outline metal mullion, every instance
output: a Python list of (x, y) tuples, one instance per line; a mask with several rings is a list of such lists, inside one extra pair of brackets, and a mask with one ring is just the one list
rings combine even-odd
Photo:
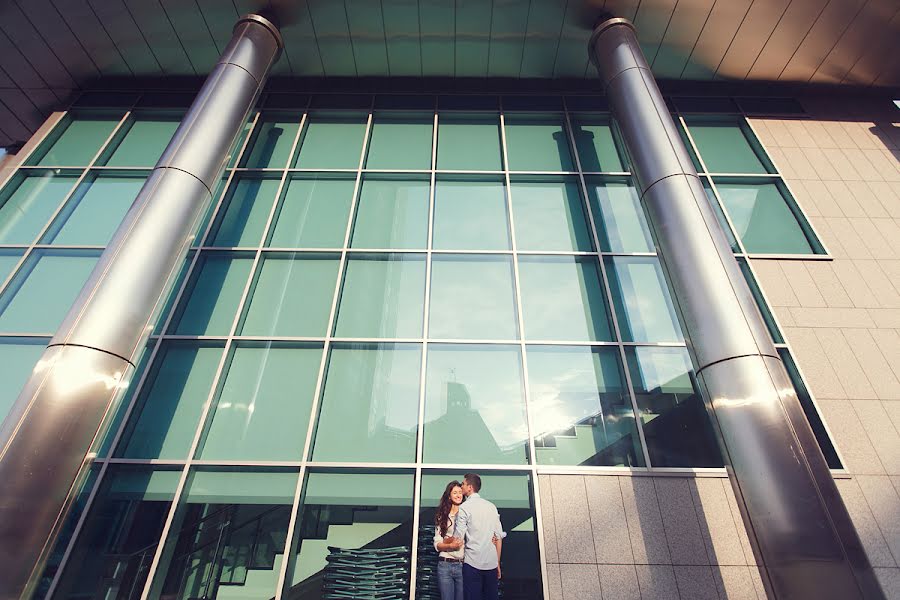
[[(599, 262), (602, 281), (610, 319), (612, 324), (622, 370), (624, 375), (628, 394), (634, 414), (636, 427), (646, 468), (651, 468), (648, 448), (643, 429), (641, 414), (636, 398), (628, 364), (624, 349), (625, 345), (623, 341), (610, 286), (603, 253), (601, 249), (597, 227), (593, 214), (584, 175), (581, 171), (580, 158), (577, 151), (572, 153), (579, 173), (578, 178), (588, 222), (595, 247), (600, 255)], [(568, 108), (563, 97), (565, 126), (570, 144), (574, 149), (575, 145)], [(651, 256), (656, 256), (654, 252)]]
[(519, 335), (518, 345), (520, 350), (523, 382), (523, 395), (527, 432), (528, 458), (527, 469), (530, 475), (532, 496), (534, 501), (535, 523), (537, 532), (542, 591), (545, 598), (549, 596), (549, 587), (542, 514), (539, 485), (537, 474), (537, 459), (534, 438), (534, 426), (531, 408), (529, 376), (525, 338), (525, 334), (517, 243), (512, 203), (512, 193), (510, 176), (504, 112), (501, 105), (499, 118), (506, 199), (511, 247), (513, 254), (514, 288), (517, 316), (517, 328)]
[[(341, 292), (347, 259), (347, 252), (361, 186), (362, 169), (367, 153), (373, 118), (371, 107), (368, 113), (364, 138), (355, 179), (354, 189), (346, 227), (343, 245), (341, 249), (338, 270), (319, 367), (315, 389), (310, 408), (310, 417), (301, 457), (301, 464), (298, 483), (292, 507), (292, 512), (289, 520), (284, 555), (278, 576), (278, 586), (273, 600), (282, 600), (288, 565), (292, 562), (291, 557), (299, 508), (300, 499), (303, 493), (303, 486), (309, 461), (309, 454), (313, 436), (317, 423), (319, 406), (324, 384), (324, 377), (329, 355), (340, 294)], [(303, 115), (306, 120), (308, 112)], [(289, 174), (286, 170), (285, 177)]]
[(436, 188), (436, 161), (439, 118), (436, 103), (433, 118), (433, 129), (429, 194), (426, 248), (426, 265), (424, 298), (420, 371), (416, 450), (413, 498), (413, 530), (409, 595), (409, 600), (415, 600), (418, 558), (419, 517), (421, 500), (422, 469), (424, 442), (425, 398), (428, 339), (429, 332), (430, 294), (434, 207)]
[(813, 261), (824, 261), (829, 262), (834, 260), (833, 256), (822, 254), (805, 255), (803, 254), (761, 254), (748, 253), (746, 254), (740, 255), (748, 259), (761, 260), (790, 260)]
[[(62, 558), (58, 569), (50, 585), (46, 598), (51, 598), (60, 580), (87, 516), (107, 470), (109, 464), (113, 464), (113, 456), (118, 449), (119, 444), (151, 370), (146, 368), (131, 395), (130, 402), (126, 408), (118, 428), (109, 446), (108, 457), (102, 464), (93, 488), (87, 500)], [(159, 351), (165, 341), (164, 333), (168, 328), (190, 280), (190, 276), (195, 268), (201, 253), (197, 250), (192, 258), (186, 274), (176, 294), (173, 302), (160, 330), (162, 334), (156, 337), (156, 343), (152, 345), (147, 363), (148, 367), (155, 361)], [(223, 193), (219, 199), (211, 198), (211, 203), (215, 203), (213, 210), (213, 217), (221, 207), (225, 194)], [(210, 235), (214, 219), (210, 218), (202, 237), (203, 242)], [(259, 116), (258, 111), (251, 124), (250, 134), (255, 129)], [(248, 134), (241, 147), (239, 155), (245, 151), (250, 135)], [(226, 182), (226, 190), (234, 175), (231, 169)]]
[[(220, 382), (225, 375), (225, 366), (230, 363), (230, 355), (234, 342), (235, 331), (239, 323), (253, 283), (255, 270), (260, 259), (258, 247), (253, 263), (242, 293), (212, 381), (209, 393), (199, 416), (198, 422), (175, 493), (173, 501), (166, 518), (153, 559), (147, 573), (147, 577), (140, 600), (146, 600), (149, 596), (157, 569), (176, 513), (179, 507), (190, 472), (193, 459), (206, 426), (206, 421), (220, 387)], [(215, 215), (209, 221), (204, 237), (205, 243), (214, 228)], [(266, 232), (271, 223), (277, 200), (270, 210), (266, 225)], [(298, 142), (301, 127), (295, 137), (292, 148), (292, 152)], [(283, 173), (278, 191), (279, 195), (286, 177)], [(227, 194), (223, 193), (216, 211), (217, 213)], [(229, 177), (229, 186), (234, 177), (233, 170)], [(201, 253), (197, 251), (192, 268)], [(174, 307), (170, 314), (170, 318), (178, 311)], [(185, 277), (185, 285), (190, 277)]]

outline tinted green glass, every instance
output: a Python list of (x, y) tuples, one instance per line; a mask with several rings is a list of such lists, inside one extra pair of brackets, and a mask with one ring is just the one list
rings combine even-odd
[(355, 183), (353, 180), (317, 179), (295, 179), (290, 181), (276, 217), (274, 230), (267, 246), (283, 248), (338, 248), (343, 247)]
[(574, 167), (569, 148), (569, 144), (562, 119), (557, 117), (546, 117), (524, 118), (519, 117), (506, 119), (506, 134), (507, 150), (510, 170), (521, 171), (573, 171)]
[(138, 117), (128, 130), (124, 137), (106, 163), (107, 166), (124, 167), (153, 167), (170, 141), (178, 126), (180, 121), (177, 117)]
[(217, 254), (209, 253), (200, 259), (199, 272), (187, 293), (187, 299), (182, 301), (182, 307), (180, 317), (176, 319), (175, 333), (183, 335), (228, 335), (253, 262), (250, 257), (239, 257), (229, 254)]
[(4, 419), (30, 376), (35, 365), (45, 349), (48, 342), (48, 339), (22, 338), (0, 338), (0, 423)]
[(236, 349), (230, 362), (201, 453), (199, 458), (214, 460), (300, 460), (305, 440), (322, 352), (320, 347), (242, 346)]
[(93, 117), (86, 115), (76, 115), (70, 123), (66, 126), (61, 136), (56, 139), (37, 164), (42, 165), (67, 166), (87, 166), (98, 152), (119, 121), (119, 118), (105, 117)]
[(157, 356), (139, 402), (140, 411), (137, 416), (132, 415), (127, 444), (118, 454), (128, 458), (149, 458), (182, 459), (186, 458), (196, 430), (203, 406), (207, 399), (222, 352), (222, 348), (180, 343), (169, 343), (161, 350), (161, 354)]
[(402, 118), (377, 116), (374, 120), (366, 165), (366, 169), (400, 169), (407, 170), (431, 168), (433, 117), (429, 115), (420, 117)]
[(511, 258), (505, 256), (449, 255), (435, 255), (432, 262), (429, 337), (436, 339), (518, 339)]
[(330, 353), (328, 368), (317, 424), (315, 443), (312, 455), (313, 460), (331, 462), (410, 462), (415, 461), (421, 355), (421, 346), (411, 344), (366, 345), (335, 346)]
[(757, 253), (813, 254), (815, 253), (800, 224), (797, 217), (788, 204), (788, 200), (775, 183), (745, 183), (716, 179), (716, 187), (728, 213), (747, 252)]
[(722, 467), (722, 461), (711, 425), (700, 395), (694, 388), (692, 368), (686, 349), (679, 347), (635, 347), (625, 347), (630, 376), (639, 409), (651, 464), (657, 467)]
[(278, 179), (262, 179), (240, 178), (233, 181), (227, 197), (225, 209), (220, 209), (221, 216), (216, 226), (216, 232), (210, 245), (221, 246), (236, 246), (253, 247), (258, 246), (280, 183)]
[(25, 250), (16, 250), (0, 249), (0, 286), (11, 273), (20, 260), (24, 251)]
[(300, 151), (295, 166), (299, 168), (323, 169), (355, 169), (359, 167), (364, 135), (366, 131), (366, 119), (362, 117), (333, 117), (321, 115), (310, 115), (300, 148)]
[(111, 177), (101, 176), (88, 183), (82, 184), (69, 200), (42, 241), (59, 245), (88, 245), (105, 246), (110, 240), (139, 193), (145, 181), (144, 177)]
[(539, 464), (614, 466), (643, 466), (644, 462), (633, 409), (616, 349), (595, 347), (529, 346), (527, 350), (529, 378), (530, 404), (535, 431), (536, 460)]
[(191, 474), (175, 517), (178, 526), (167, 537), (150, 595), (154, 600), (181, 598), (216, 598), (220, 600), (248, 600), (274, 597), (292, 509), (292, 501), (298, 478), (297, 471), (273, 471), (255, 472), (233, 471), (198, 471)]
[(528, 430), (525, 415), (521, 358), (518, 347), (486, 345), (438, 345), (428, 346), (426, 385), (424, 445), (424, 462), (434, 463), (527, 464), (527, 448)]
[(743, 275), (766, 324), (768, 330), (772, 338), (775, 343), (784, 343), (784, 339), (779, 330), (771, 311), (766, 302), (751, 270), (749, 265), (745, 259), (739, 258), (737, 260)]
[[(54, 597), (69, 600), (84, 598), (121, 598), (124, 590), (142, 590), (149, 570), (145, 566), (151, 563), (181, 476), (181, 470), (154, 471), (150, 466), (111, 465), (100, 487), (67, 563)], [(116, 573), (119, 577), (109, 577), (110, 573)]]
[(444, 170), (502, 170), (499, 122), (496, 116), (477, 117), (457, 116), (450, 114), (441, 114), (439, 118), (437, 154), (437, 168)]
[(429, 189), (430, 185), (428, 181), (407, 181), (367, 179), (363, 182), (353, 229), (351, 246), (358, 248), (388, 249), (397, 248), (425, 248), (427, 240)]
[(99, 252), (87, 251), (54, 252), (38, 249), (30, 255), (0, 298), (0, 332), (15, 333), (55, 333), (88, 277), (99, 257)]
[(654, 244), (636, 191), (629, 183), (613, 181), (587, 180), (587, 187), (591, 208), (602, 250), (616, 252), (654, 252)]
[(582, 170), (586, 172), (620, 172), (626, 170), (616, 147), (611, 127), (608, 120), (586, 116), (580, 116), (572, 119), (573, 134)]
[(347, 261), (335, 332), (336, 337), (383, 338), (413, 338), (422, 336), (425, 277), (426, 263), (423, 255), (396, 254), (390, 255), (353, 256)]
[(339, 262), (336, 257), (317, 255), (288, 255), (264, 258), (242, 329), (242, 335), (266, 336), (325, 336), (328, 325), (329, 315), (335, 287)]
[(0, 196), (0, 244), (30, 244), (47, 223), (66, 195), (73, 187), (77, 177), (73, 176), (55, 176), (48, 173), (40, 176), (23, 178), (18, 184), (12, 183)]
[(733, 233), (720, 204), (707, 178), (701, 177), (705, 193), (712, 209), (716, 216), (718, 222), (724, 233), (733, 252), (741, 252), (740, 247)]
[(650, 342), (679, 342), (683, 340), (677, 317), (658, 260), (654, 257), (607, 257), (606, 262), (608, 276), (619, 326), (623, 341)]
[(525, 339), (533, 340), (612, 341), (613, 337), (609, 323), (599, 264), (595, 257), (537, 256), (522, 256), (519, 260), (519, 267)]
[(767, 170), (751, 146), (743, 129), (737, 122), (717, 122), (713, 120), (705, 120), (688, 118), (686, 122), (691, 135), (706, 166), (709, 173), (766, 173)]
[(502, 250), (510, 247), (505, 188), (502, 182), (478, 182), (440, 181), (436, 183), (433, 234), (433, 248), (438, 249), (471, 249)]
[(297, 121), (288, 121), (268, 120), (260, 121), (256, 126), (256, 132), (241, 161), (241, 166), (248, 168), (284, 168), (288, 161), (290, 152), (299, 126), (299, 116)]
[(515, 227), (516, 242), (518, 250), (589, 251), (593, 250), (577, 182), (512, 182), (511, 187), (511, 196)]
[[(396, 592), (384, 596), (394, 598), (407, 598), (410, 572), (410, 547), (412, 543), (413, 499), (414, 475), (404, 473), (361, 473), (357, 471), (342, 470), (335, 472), (310, 472), (304, 484), (304, 494), (297, 518), (296, 532), (287, 572), (283, 597), (298, 600), (317, 600), (328, 597), (323, 592), (324, 573), (329, 573), (331, 580), (343, 580), (346, 588), (357, 590), (388, 587)], [(365, 559), (379, 559), (377, 569), (364, 569), (350, 580), (347, 575), (357, 570), (352, 567)], [(357, 592), (360, 597), (374, 597), (365, 591)], [(363, 549), (357, 555), (350, 554), (352, 549)]]

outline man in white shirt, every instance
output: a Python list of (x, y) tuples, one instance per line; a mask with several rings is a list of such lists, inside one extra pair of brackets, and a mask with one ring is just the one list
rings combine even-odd
[(462, 485), (462, 490), (467, 499), (461, 506), (457, 515), (453, 537), (460, 541), (464, 547), (463, 584), (465, 600), (498, 600), (498, 581), (501, 575), (499, 562), (502, 548), (502, 540), (504, 536), (497, 509), (494, 504), (480, 497), (481, 479), (479, 475), (472, 473), (465, 475)]

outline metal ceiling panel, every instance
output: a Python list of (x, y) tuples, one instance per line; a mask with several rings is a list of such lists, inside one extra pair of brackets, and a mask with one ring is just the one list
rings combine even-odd
[(587, 42), (591, 33), (588, 28), (583, 22), (582, 3), (578, 0), (570, 0), (567, 4), (559, 39), (552, 77), (584, 77), (589, 63), (587, 51)]
[(566, 8), (565, 3), (557, 1), (550, 2), (533, 0), (529, 8), (520, 74), (524, 78), (552, 77), (560, 35)]
[(455, 55), (455, 68), (452, 74), (459, 77), (483, 77), (487, 76), (493, 12), (493, 3), (482, 0), (456, 0), (456, 26), (454, 51)]
[(652, 62), (659, 50), (661, 43), (666, 32), (678, 0), (644, 0), (638, 8), (634, 20), (634, 24), (639, 34), (638, 36), (641, 47), (648, 62)]
[(217, 53), (221, 53), (231, 38), (232, 30), (236, 21), (240, 16), (234, 4), (220, 0), (195, 0), (199, 9), (204, 22), (216, 46)]
[(891, 56), (891, 52), (895, 50), (893, 47), (896, 42), (895, 37), (900, 30), (900, 5), (898, 5), (887, 29), (882, 31), (881, 28), (875, 32), (867, 45), (867, 49), (843, 79), (841, 83), (848, 83), (858, 85), (872, 85), (884, 69), (886, 63), (885, 58)]
[(716, 72), (717, 77), (729, 79), (744, 79), (785, 14), (792, 0), (769, 0), (761, 1), (757, 0), (753, 3), (742, 22), (729, 48), (726, 52)]
[(194, 65), (191, 58), (185, 50), (180, 39), (175, 30), (168, 14), (160, 2), (149, 2), (145, 0), (124, 0), (125, 5), (144, 39), (159, 63), (164, 74), (171, 75), (195, 75), (207, 72), (198, 70)]
[[(0, 94), (0, 133), (4, 134), (11, 141), (6, 144), (15, 141), (23, 141), (28, 139), (34, 130), (25, 125), (22, 119), (6, 103)], [(2, 90), (2, 92), (15, 92), (19, 90)]]
[(28, 0), (24, 2), (17, 0), (16, 5), (34, 29), (34, 23), (39, 24), (40, 31), (35, 30), (35, 34), (40, 36), (59, 60), (63, 62), (68, 72), (78, 81), (100, 75), (100, 71), (90, 56), (80, 43), (54, 6), (47, 0)]
[(452, 75), (455, 70), (455, 49), (456, 13), (452, 4), (444, 0), (420, 0), (420, 22), (422, 75), (427, 76), (443, 76)]
[(865, 4), (867, 0), (831, 0), (803, 41), (797, 51), (788, 62), (778, 79), (782, 81), (803, 82), (810, 80), (858, 13)]
[(659, 51), (651, 65), (657, 77), (675, 79), (680, 77), (699, 37), (711, 13), (715, 0), (681, 0), (676, 7)]
[(51, 86), (65, 87), (69, 88), (78, 86), (76, 82), (59, 59), (17, 5), (13, 3), (0, 7), (0, 27), (12, 43), (32, 62), (39, 64), (41, 77)]
[(326, 76), (357, 76), (358, 74), (353, 53), (347, 16), (344, 4), (333, 0), (310, 0), (307, 4), (310, 14)]
[(293, 74), (299, 76), (321, 76), (325, 73), (315, 32), (312, 25), (311, 17), (306, 7), (302, 6), (293, 17), (289, 24), (282, 27), (282, 36), (291, 41), (285, 45), (284, 53), (286, 58), (285, 62), (289, 62)]
[(422, 76), (422, 55), (420, 41), (420, 26), (419, 3), (415, 0), (381, 0), (384, 23), (384, 28), (388, 62), (388, 73), (392, 76)]
[[(47, 3), (47, 10), (37, 14), (43, 19), (43, 13), (50, 14), (53, 9), (60, 15), (69, 29), (103, 75), (122, 75), (133, 74), (132, 70), (128, 65), (86, 0), (53, 0)], [(28, 11), (36, 10), (44, 0), (29, 1), (25, 5)], [(52, 18), (47, 22), (53, 22)]]
[[(853, 66), (871, 44), (879, 42), (878, 32), (885, 31), (883, 24), (890, 22), (897, 9), (897, 0), (869, 0), (850, 25), (813, 76), (816, 80), (832, 83), (841, 83)], [(896, 30), (892, 35), (897, 35)]]
[(810, 31), (828, 4), (829, 0), (793, 0), (786, 10), (771, 35), (754, 60), (754, 64), (744, 76), (748, 79), (776, 79), (799, 47), (806, 34)]
[(345, 0), (346, 13), (352, 42), (353, 53), (358, 74), (362, 76), (377, 76), (388, 72), (388, 61), (386, 40), (381, 3), (368, 0)]
[(141, 33), (123, 0), (87, 0), (104, 29), (117, 47), (132, 71), (152, 75), (162, 74), (161, 66), (148, 44)]
[(4, 32), (0, 31), (0, 66), (18, 88), (29, 88), (48, 87), (47, 82)]
[(725, 2), (717, 2), (714, 6), (683, 70), (680, 79), (709, 79), (713, 76), (726, 52), (731, 45), (740, 26), (752, 6), (753, 0), (732, 0)]
[(161, 6), (173, 28), (180, 44), (189, 51), (188, 57), (195, 72), (199, 74), (209, 73), (218, 59), (219, 53), (211, 33), (204, 20), (202, 13), (196, 5), (192, 5), (180, 0), (160, 0)]
[(488, 75), (492, 77), (520, 77), (525, 39), (531, 2), (530, 0), (494, 0), (490, 37), (488, 64)]
[[(19, 121), (30, 131), (36, 130), (43, 122), (47, 115), (36, 105), (37, 99), (32, 93), (37, 90), (4, 89), (0, 89), (0, 101), (10, 110), (14, 113)], [(52, 93), (47, 89), (42, 90), (47, 93)]]

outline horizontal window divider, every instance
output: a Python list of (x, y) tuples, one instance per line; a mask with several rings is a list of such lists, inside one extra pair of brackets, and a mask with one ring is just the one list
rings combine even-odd
[(107, 457), (104, 459), (97, 458), (94, 462), (105, 462), (111, 464), (122, 464), (145, 465), (176, 466), (182, 467), (188, 462), (187, 459), (180, 460), (166, 459), (139, 459), (112, 457)]
[(227, 461), (219, 460), (194, 459), (190, 461), (191, 466), (220, 466), (253, 467), (277, 467), (300, 468), (304, 465), (304, 461), (298, 460), (293, 460), (277, 461), (273, 460), (265, 461), (243, 460), (231, 460)]
[(749, 253), (741, 256), (743, 256), (748, 259), (755, 260), (798, 260), (802, 261), (806, 260), (811, 261), (833, 261), (834, 257), (829, 254), (757, 254)]
[(709, 177), (713, 177), (742, 178), (746, 179), (750, 178), (755, 179), (781, 179), (781, 175), (777, 173), (723, 173), (705, 172), (698, 175)]
[(98, 250), (100, 251), (105, 250), (106, 246), (90, 245), (72, 245), (50, 244), (36, 244), (32, 247), (36, 249), (70, 250)]
[(42, 332), (44, 333), (36, 332), (6, 332), (0, 331), (0, 338), (16, 337), (25, 338), (44, 338), (51, 339), (55, 334), (55, 332)]
[(585, 171), (581, 173), (586, 177), (631, 177), (631, 171), (613, 171), (607, 172), (599, 171), (601, 172), (591, 171)]
[(515, 179), (521, 176), (546, 176), (550, 177), (557, 176), (577, 176), (581, 173), (578, 171), (527, 171), (509, 170), (508, 172), (512, 179), (513, 179), (512, 184), (516, 183)]
[(650, 466), (647, 471), (647, 475), (683, 477), (685, 476), (700, 477), (728, 478), (727, 470), (723, 467), (716, 467), (712, 468), (708, 467), (702, 468), (676, 467), (654, 467)]

